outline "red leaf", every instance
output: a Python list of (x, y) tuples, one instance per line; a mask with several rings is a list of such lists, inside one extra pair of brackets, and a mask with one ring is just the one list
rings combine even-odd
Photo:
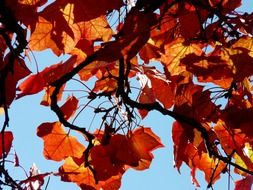
[[(22, 79), (27, 76), (31, 73), (29, 69), (26, 66), (23, 60), (19, 60), (15, 59), (13, 63), (13, 71), (9, 72), (8, 73), (5, 79), (5, 90), (6, 104), (9, 105), (11, 104), (16, 95), (16, 86), (19, 80)], [(5, 59), (3, 64), (9, 64), (9, 55), (7, 55)]]
[(73, 182), (77, 184), (81, 187), (82, 190), (94, 190), (98, 189), (111, 190), (117, 190), (120, 188), (121, 184), (121, 175), (119, 175), (113, 176), (105, 181), (99, 181), (97, 184), (92, 173), (89, 168), (84, 166), (84, 159), (83, 157), (78, 159), (79, 158), (68, 157), (65, 161), (63, 165), (59, 168), (59, 172), (62, 181)]
[(105, 145), (97, 145), (91, 149), (91, 159), (90, 164), (94, 166), (94, 171), (95, 169), (99, 181), (100, 180), (104, 180), (108, 179), (114, 175), (123, 174), (127, 168), (124, 165), (130, 166), (138, 170), (143, 170), (149, 168), (150, 165), (153, 158), (151, 151), (163, 146), (160, 141), (159, 137), (158, 137), (152, 132), (150, 128), (141, 127), (130, 133), (127, 136), (118, 134), (111, 137), (109, 144)]
[(239, 180), (235, 182), (235, 189), (233, 190), (252, 190), (252, 187), (251, 189), (253, 182), (253, 176), (247, 176), (243, 179)]
[[(12, 132), (8, 131), (3, 132), (5, 133), (0, 133), (0, 159), (7, 156), (11, 148), (13, 139), (13, 135)], [(2, 146), (3, 144), (4, 142), (4, 147)]]
[(72, 97), (69, 97), (65, 103), (63, 103), (65, 104), (61, 106), (61, 109), (64, 115), (64, 119), (66, 119), (66, 120), (70, 118), (75, 112), (78, 106), (78, 98), (77, 100), (75, 96), (70, 96)]

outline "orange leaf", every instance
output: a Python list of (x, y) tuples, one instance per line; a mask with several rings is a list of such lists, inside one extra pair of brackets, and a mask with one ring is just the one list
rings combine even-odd
[(150, 43), (146, 43), (142, 48), (139, 53), (141, 59), (144, 60), (145, 63), (149, 63), (149, 62), (151, 59), (160, 57), (160, 52), (159, 48)]
[[(141, 93), (139, 97), (139, 102), (144, 104), (153, 103), (155, 102), (155, 97), (153, 91), (153, 89), (147, 85), (146, 84), (144, 88), (143, 88)], [(146, 117), (148, 113), (148, 111), (144, 109), (140, 110), (142, 109), (140, 109), (138, 110), (142, 118), (142, 119)]]
[(172, 129), (172, 138), (174, 143), (173, 147), (174, 149), (174, 158), (175, 166), (178, 170), (178, 172), (180, 172), (180, 168), (183, 162), (187, 162), (187, 158), (184, 153), (184, 150), (187, 145), (189, 140), (188, 141), (189, 137), (191, 139), (193, 138), (192, 135), (193, 132), (191, 130), (191, 136), (188, 132), (188, 135), (186, 135), (185, 129), (181, 126), (179, 122), (175, 121), (173, 124)]
[(76, 63), (76, 56), (73, 56), (63, 63), (54, 64), (54, 65), (47, 67), (42, 71), (39, 73), (38, 74), (29, 76), (29, 77), (20, 84), (18, 88), (21, 92), (21, 93), (17, 95), (17, 98), (24, 97), (22, 96), (28, 95), (35, 94), (39, 92), (44, 89), (44, 87), (48, 86), (49, 85), (53, 82), (60, 78), (60, 77), (68, 72), (73, 68)]
[(39, 92), (43, 89), (45, 85), (45, 81), (41, 75), (40, 72), (39, 74), (31, 75), (24, 81), (18, 86), (18, 90), (22, 92), (16, 96), (18, 97), (16, 98), (20, 98), (26, 95), (28, 95), (35, 94)]
[(165, 52), (161, 57), (161, 62), (165, 65), (172, 76), (174, 75), (178, 75), (181, 73), (186, 70), (185, 66), (180, 64), (181, 59), (183, 58), (187, 55), (192, 53), (198, 55), (199, 57), (202, 53), (201, 47), (194, 43), (190, 44), (182, 38), (178, 38), (176, 39), (170, 43), (166, 44), (164, 48), (165, 48)]
[(227, 154), (228, 155), (230, 155), (234, 150), (241, 149), (243, 148), (246, 141), (245, 135), (243, 134), (238, 130), (238, 131), (230, 129), (225, 125), (225, 123), (219, 120), (217, 124), (214, 128), (215, 132), (217, 135), (219, 139), (219, 141), (223, 149)]
[(154, 73), (147, 74), (147, 75), (151, 81), (152, 87), (152, 89), (157, 100), (158, 100), (163, 104), (166, 109), (169, 109), (174, 103), (175, 90), (172, 84), (167, 80), (166, 79), (164, 75), (161, 75), (161, 73), (154, 72)]
[(92, 173), (89, 169), (89, 168), (85, 167), (83, 162), (84, 158), (76, 158), (68, 157), (65, 161), (63, 165), (59, 168), (59, 172), (62, 181), (73, 182), (77, 184), (81, 187), (82, 190), (97, 190), (101, 189), (108, 190), (117, 190), (120, 188), (121, 184), (121, 175), (113, 176), (107, 180), (105, 181), (99, 181), (97, 184)]
[(123, 174), (127, 167), (123, 165), (127, 165), (139, 170), (143, 170), (149, 168), (151, 162), (153, 158), (151, 151), (162, 146), (159, 138), (152, 132), (150, 128), (145, 128), (141, 127), (130, 133), (126, 136), (118, 134), (111, 137), (110, 142), (106, 145), (98, 145), (92, 148), (91, 153), (91, 159), (90, 164), (93, 165), (99, 180), (104, 180), (109, 178), (114, 175)]
[[(179, 18), (180, 27), (180, 31), (183, 37), (186, 38), (192, 38), (198, 35), (199, 31), (200, 33), (201, 25), (200, 20), (198, 15), (199, 14), (194, 11), (185, 11)], [(190, 27), (190, 31), (189, 29)]]
[(93, 89), (94, 92), (102, 91), (103, 92), (112, 92), (116, 90), (118, 85), (117, 82), (118, 81), (112, 78), (104, 78), (106, 79), (97, 80), (95, 84), (95, 87)]
[[(51, 104), (51, 96), (55, 88), (56, 87), (48, 86), (46, 87), (45, 88), (45, 93), (42, 100), (40, 104), (46, 106), (50, 106)], [(65, 87), (65, 85), (63, 85), (60, 90), (58, 94), (57, 95), (57, 101), (61, 100), (63, 91)]]
[[(5, 156), (8, 155), (9, 152), (11, 148), (13, 139), (13, 135), (12, 132), (8, 131), (5, 131), (4, 134), (0, 133), (0, 159), (4, 158), (3, 157), (4, 154)], [(2, 146), (3, 144), (4, 142), (4, 147)], [(3, 151), (4, 149), (4, 153)]]
[(39, 17), (38, 22), (37, 22), (35, 31), (32, 34), (29, 41), (29, 46), (31, 50), (38, 51), (40, 51), (50, 48), (58, 57), (62, 52), (59, 48), (54, 40), (53, 41), (51, 36), (53, 33), (53, 24), (47, 20), (42, 17)]
[(83, 154), (85, 148), (82, 144), (78, 142), (76, 138), (71, 136), (67, 133), (65, 131), (63, 127), (60, 122), (54, 122), (52, 123), (42, 123), (37, 129), (37, 135), (43, 139), (44, 141), (44, 151), (43, 151), (45, 158), (52, 160), (59, 161), (63, 160), (64, 159), (69, 156), (81, 157)]
[(139, 165), (136, 167), (134, 167), (135, 169), (142, 170), (149, 168), (149, 164), (150, 165), (153, 158), (153, 156), (151, 152), (152, 151), (163, 146), (161, 142), (159, 137), (154, 134), (150, 128), (147, 128), (141, 127), (135, 130), (134, 130), (132, 134), (130, 134), (130, 142), (133, 148), (138, 156), (139, 161)]

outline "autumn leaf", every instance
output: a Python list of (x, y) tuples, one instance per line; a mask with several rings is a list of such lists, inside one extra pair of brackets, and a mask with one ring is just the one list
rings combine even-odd
[(99, 91), (108, 93), (113, 92), (117, 89), (118, 85), (117, 81), (115, 79), (111, 78), (104, 78), (106, 79), (97, 80), (93, 89), (94, 92), (99, 92)]
[(149, 61), (153, 59), (161, 57), (160, 56), (160, 49), (154, 45), (153, 46), (152, 41), (153, 40), (149, 39), (148, 43), (146, 43), (140, 51), (139, 54), (141, 59), (144, 60), (145, 63), (149, 63)]
[(253, 182), (253, 177), (248, 175), (249, 176), (247, 176), (244, 178), (240, 180), (237, 180), (235, 183), (235, 189), (233, 190), (251, 190), (251, 189)]
[(66, 119), (68, 119), (73, 115), (77, 108), (78, 104), (78, 99), (74, 96), (70, 96), (72, 97), (68, 97), (68, 99), (66, 101), (61, 107), (62, 113), (63, 111), (64, 119), (68, 120)]
[(197, 78), (199, 82), (211, 82), (218, 85), (223, 88), (227, 89), (230, 87), (233, 80), (233, 70), (231, 66), (224, 60), (219, 55), (218, 56), (216, 51), (213, 51), (211, 54), (199, 56), (194, 54), (189, 54), (182, 59), (181, 63), (186, 66), (187, 71), (189, 71), (194, 74)]
[(47, 20), (42, 17), (39, 17), (36, 26), (35, 30), (32, 34), (29, 41), (29, 45), (30, 49), (36, 51), (40, 51), (45, 50), (49, 48), (57, 55), (59, 56), (62, 52), (61, 49), (60, 49), (52, 38), (51, 36), (52, 34), (53, 24)]
[(99, 181), (97, 184), (92, 173), (89, 168), (84, 166), (84, 159), (82, 158), (77, 159), (79, 158), (67, 157), (69, 158), (66, 158), (64, 163), (59, 169), (59, 174), (61, 177), (61, 181), (73, 182), (77, 184), (84, 190), (88, 189), (93, 190), (99, 189), (101, 188), (107, 190), (117, 190), (120, 188), (121, 184), (121, 175), (116, 176), (112, 176), (111, 178), (105, 181)]
[[(109, 152), (107, 147), (102, 145), (100, 145), (93, 147), (91, 150), (91, 159), (90, 163), (94, 168), (95, 172), (96, 170), (95, 178), (100, 181), (104, 181), (112, 177), (112, 176), (121, 175), (125, 172), (124, 167), (124, 163), (117, 162), (117, 160), (114, 161), (112, 156), (110, 154), (113, 152)], [(121, 145), (123, 145), (123, 142), (122, 144), (119, 138), (118, 140)]]
[(64, 63), (60, 63), (47, 67), (37, 74), (31, 75), (24, 80), (18, 87), (18, 90), (21, 92), (17, 95), (17, 99), (27, 95), (35, 94), (41, 91), (46, 87), (47, 87), (52, 83), (58, 79), (63, 75), (67, 73), (73, 68), (76, 63), (77, 58), (76, 56), (72, 56), (67, 60)]
[(240, 149), (243, 147), (246, 142), (245, 135), (240, 132), (240, 130), (233, 130), (228, 128), (225, 124), (225, 123), (220, 120), (219, 120), (217, 124), (214, 128), (214, 130), (218, 137), (224, 151), (229, 155), (235, 150)]
[[(46, 106), (50, 106), (51, 104), (51, 96), (53, 92), (55, 89), (55, 87), (49, 86), (48, 86), (43, 89), (45, 89), (45, 93), (41, 102), (39, 103), (42, 105)], [(62, 97), (65, 86), (64, 84), (59, 91), (59, 93), (57, 95), (57, 101), (60, 101)]]
[(170, 43), (169, 43), (164, 46), (165, 52), (166, 53), (162, 54), (160, 61), (164, 64), (172, 76), (174, 75), (178, 75), (182, 72), (186, 70), (185, 66), (180, 64), (181, 59), (183, 59), (186, 55), (191, 54), (195, 54), (199, 56), (202, 54), (202, 50), (201, 49), (198, 45), (193, 43), (191, 44), (182, 38), (178, 38)]
[(20, 98), (26, 95), (36, 94), (37, 93), (43, 90), (45, 86), (45, 81), (41, 75), (42, 74), (33, 74), (35, 75), (30, 75), (25, 81), (18, 86), (18, 90), (22, 92), (16, 96), (18, 97), (16, 98)]
[[(145, 14), (135, 9), (131, 10), (133, 11), (130, 11), (121, 30), (120, 29), (120, 34), (121, 38), (119, 40), (115, 41), (111, 41), (104, 44), (103, 49), (100, 50), (98, 54), (98, 60), (102, 61), (111, 62), (112, 62), (119, 59), (123, 57), (128, 61), (132, 59), (137, 54), (144, 44), (148, 41), (150, 34), (149, 30), (152, 25), (155, 24), (156, 20), (155, 16), (153, 13)], [(111, 56), (111, 52), (113, 52), (113, 56)]]
[(4, 156), (5, 158), (8, 154), (11, 148), (13, 139), (14, 138), (12, 132), (8, 131), (4, 131), (6, 132), (1, 132), (0, 137), (0, 159), (4, 158), (2, 157)]
[[(184, 38), (192, 38), (196, 36), (200, 32), (201, 26), (200, 20), (198, 14), (194, 9), (194, 7), (192, 11), (184, 11), (180, 17), (179, 18), (180, 28), (180, 32)], [(187, 30), (190, 28), (191, 28), (191, 30)]]
[[(14, 59), (13, 62), (13, 72), (8, 72), (4, 82), (5, 86), (5, 89), (3, 93), (0, 89), (0, 94), (5, 94), (6, 100), (5, 100), (7, 105), (9, 106), (12, 102), (16, 96), (16, 87), (19, 81), (29, 75), (31, 72), (27, 67), (25, 64), (26, 63), (22, 60)], [(1, 63), (0, 70), (2, 69), (1, 67), (3, 67), (3, 68), (8, 65), (11, 66), (11, 63), (9, 63), (10, 57), (12, 55), (8, 54), (7, 54), (5, 58), (3, 63)], [(1, 104), (0, 106), (2, 106)]]
[(130, 134), (130, 141), (133, 148), (136, 152), (139, 158), (139, 165), (136, 167), (134, 167), (135, 169), (142, 170), (149, 168), (150, 165), (153, 158), (153, 156), (151, 152), (156, 149), (159, 148), (163, 147), (159, 137), (152, 132), (151, 128), (147, 128), (141, 127), (135, 130), (134, 130), (132, 134)]
[(98, 180), (104, 180), (108, 179), (114, 175), (123, 174), (126, 169), (125, 164), (138, 170), (143, 170), (149, 168), (150, 165), (153, 158), (151, 151), (163, 146), (160, 141), (159, 137), (154, 134), (150, 128), (141, 127), (130, 133), (126, 136), (118, 134), (111, 137), (109, 143), (105, 145), (98, 145), (92, 148), (91, 153), (91, 159), (90, 164), (94, 166)]
[(43, 139), (44, 143), (44, 151), (43, 151), (45, 158), (52, 160), (59, 161), (63, 160), (69, 156), (73, 156), (78, 157), (82, 156), (85, 148), (84, 147), (75, 137), (71, 136), (67, 133), (65, 131), (63, 127), (60, 122), (54, 122), (52, 123), (44, 123), (40, 125), (37, 129), (37, 135)]
[(156, 98), (158, 100), (163, 104), (166, 109), (169, 109), (174, 103), (175, 87), (168, 79), (167, 80), (165, 75), (155, 70), (148, 70), (147, 73), (147, 75), (151, 82), (154, 95)]
[(211, 121), (216, 122), (218, 118), (217, 116), (219, 113), (217, 106), (211, 101), (210, 95), (210, 91), (206, 90), (207, 91), (203, 91), (203, 87), (199, 85), (188, 83), (177, 88), (176, 96), (175, 101), (174, 111), (182, 114), (188, 117), (190, 117), (202, 122), (205, 121)]
[[(142, 90), (140, 95), (139, 98), (139, 102), (143, 104), (145, 104), (154, 103), (155, 101), (155, 96), (154, 96), (152, 88), (147, 83)], [(148, 113), (148, 111), (144, 109), (139, 109), (139, 112), (142, 118), (142, 119), (146, 117)]]

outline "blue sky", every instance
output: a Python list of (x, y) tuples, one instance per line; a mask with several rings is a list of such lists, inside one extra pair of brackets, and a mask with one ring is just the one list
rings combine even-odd
[[(159, 149), (154, 152), (154, 159), (149, 170), (143, 171), (136, 171), (131, 169), (126, 172), (123, 177), (121, 190), (132, 190), (136, 189), (140, 190), (169, 189), (194, 190), (195, 186), (191, 184), (190, 170), (184, 165), (181, 170), (181, 174), (180, 175), (174, 167), (173, 169), (173, 145), (171, 139), (171, 135), (172, 119), (164, 116), (156, 112), (152, 112), (148, 116), (142, 123), (144, 126), (151, 127), (156, 134), (161, 137), (162, 142), (166, 147)], [(40, 102), (44, 93), (31, 96), (27, 96), (16, 101), (12, 104), (9, 111), (10, 119), (10, 126), (9, 130), (13, 131), (14, 135), (14, 142), (13, 146), (18, 154), (20, 160), (20, 164), (28, 171), (34, 162), (41, 172), (56, 171), (61, 164), (56, 162), (44, 159), (42, 151), (43, 151), (43, 143), (41, 139), (36, 136), (36, 128), (43, 122), (57, 120), (56, 116), (48, 107), (40, 106)], [(40, 69), (41, 69), (50, 64), (57, 63), (61, 60), (47, 51), (39, 54), (35, 54)], [(79, 189), (75, 184), (60, 182), (58, 177), (52, 177), (47, 190), (53, 190), (57, 189), (66, 190), (70, 189), (75, 190)], [(17, 177), (17, 179), (24, 179), (24, 172), (19, 168), (13, 168), (10, 163), (9, 172)], [(228, 183), (227, 175), (224, 176), (213, 188), (218, 190), (223, 189), (227, 189)], [(252, 12), (253, 8), (253, 0), (244, 0), (244, 6), (242, 10)], [(202, 174), (199, 174), (199, 178), (202, 185), (200, 189), (206, 189), (206, 184)], [(34, 64), (31, 64), (31, 70), (36, 71)], [(12, 160), (12, 156), (10, 155), (10, 160)], [(4, 117), (0, 117), (1, 121)]]

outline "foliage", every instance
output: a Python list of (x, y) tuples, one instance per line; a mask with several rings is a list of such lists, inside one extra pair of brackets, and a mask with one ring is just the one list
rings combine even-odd
[[(62, 181), (74, 182), (82, 189), (94, 189), (115, 190), (120, 188), (122, 175), (130, 168), (138, 170), (148, 169), (153, 158), (152, 151), (163, 146), (158, 136), (154, 134), (150, 128), (140, 125), (140, 121), (148, 116), (149, 112), (155, 110), (176, 120), (171, 128), (174, 145), (174, 155), (175, 167), (179, 170), (184, 162), (190, 169), (194, 185), (200, 186), (194, 172), (198, 170), (203, 172), (209, 188), (224, 174), (231, 175), (231, 165), (234, 169), (234, 173), (241, 175), (242, 179), (235, 182), (235, 190), (250, 190), (253, 182), (253, 134), (252, 130), (253, 98), (252, 94), (253, 56), (253, 27), (252, 22), (253, 14), (239, 13), (235, 9), (241, 6), (241, 0), (139, 0), (135, 1), (123, 0), (58, 0), (51, 2), (44, 0), (2, 0), (0, 10), (0, 104), (5, 120), (2, 127), (0, 139), (1, 179), (1, 186), (9, 186), (15, 189), (40, 189), (44, 183), (44, 178), (50, 175), (59, 176)], [(49, 106), (58, 117), (58, 121), (41, 123), (37, 130), (37, 134), (44, 142), (44, 155), (46, 159), (64, 162), (57, 172), (38, 173), (36, 166), (31, 167), (30, 175), (22, 181), (17, 181), (11, 177), (5, 167), (12, 144), (13, 136), (11, 131), (7, 131), (9, 119), (8, 110), (12, 102), (16, 99), (41, 92), (45, 93), (41, 106)], [(68, 55), (68, 59), (33, 72), (27, 66), (33, 52), (49, 49), (57, 56)], [(98, 116), (99, 125), (96, 129), (85, 127), (78, 122), (79, 118), (86, 117), (85, 110), (90, 110)], [(80, 84), (78, 91), (69, 91), (68, 87), (74, 82)], [(15, 167), (20, 167), (16, 153)]]

